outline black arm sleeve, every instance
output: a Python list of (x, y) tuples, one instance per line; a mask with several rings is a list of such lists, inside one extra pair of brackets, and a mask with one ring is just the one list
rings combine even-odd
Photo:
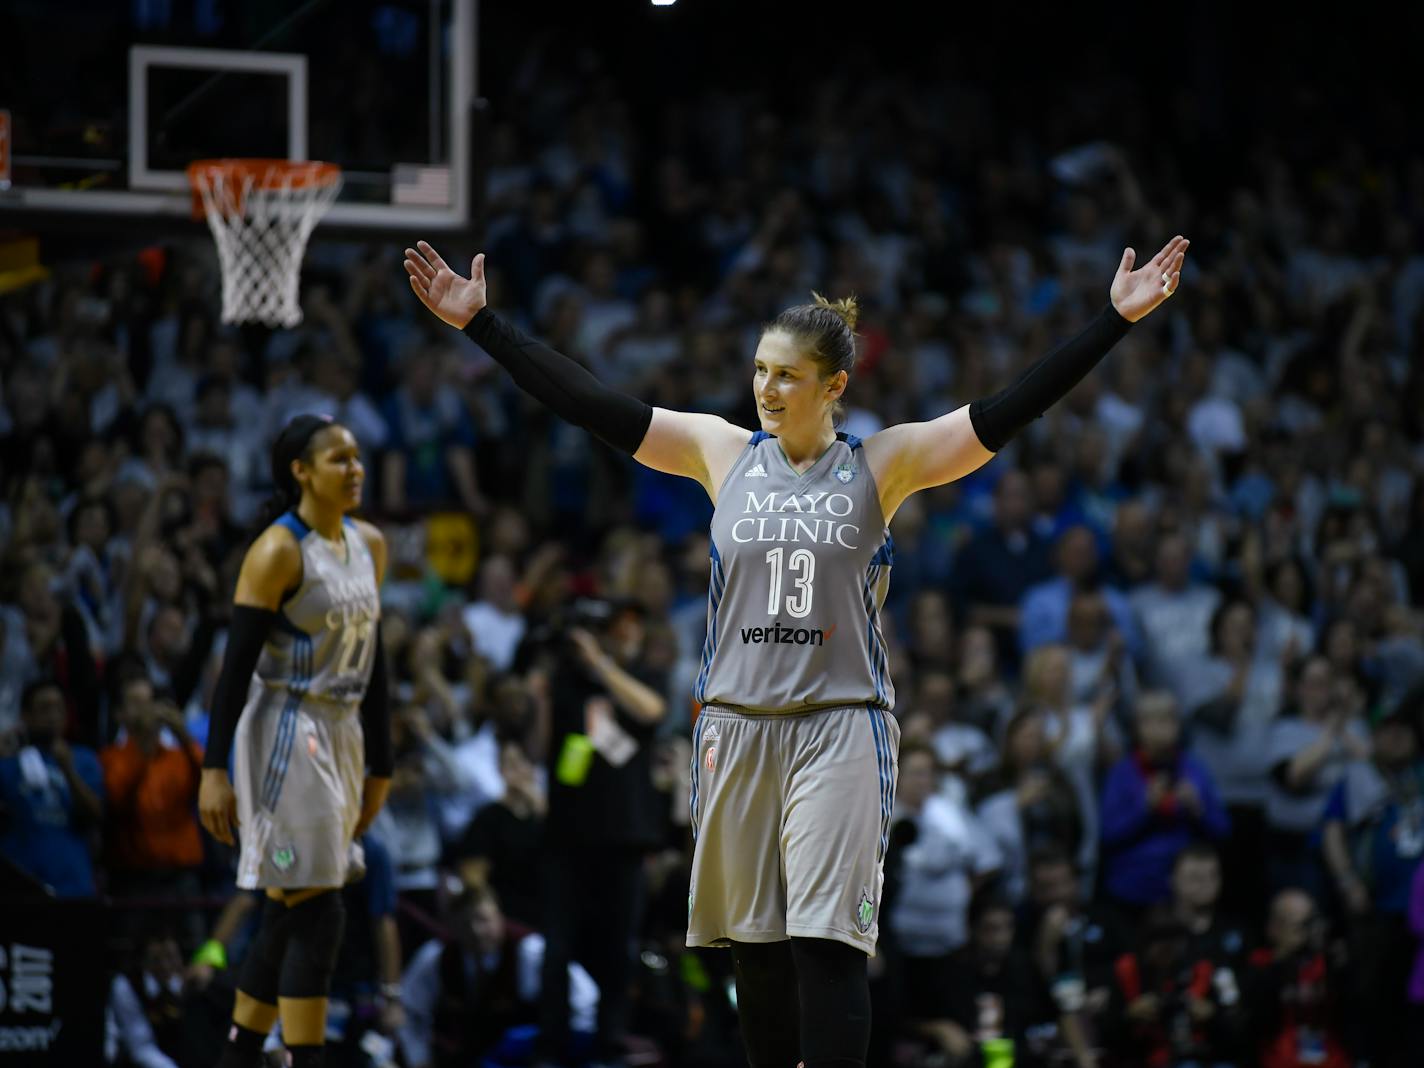
[(233, 611), (223, 663), (215, 690), (203, 763), (204, 768), (218, 768), (226, 770), (235, 730), (246, 699), (248, 688), (267, 636), (276, 619), (276, 612), (244, 605), (235, 605)]
[(1014, 435), (1063, 397), (1102, 360), (1114, 345), (1126, 335), (1131, 325), (1109, 304), (1085, 330), (1033, 364), (1008, 388), (990, 397), (977, 400), (970, 404), (971, 423), (981, 443), (991, 452), (999, 452)]
[(361, 706), (364, 746), (368, 774), (374, 777), (389, 778), (393, 772), (393, 751), (390, 728), (388, 669), (379, 625), (378, 623), (375, 638), (374, 663), (372, 673)]
[(180, 708), (185, 707), (200, 682), (204, 665), (212, 648), (217, 626), (210, 613), (205, 612), (183, 659), (172, 674), (171, 687), (173, 699)]
[(652, 408), (644, 402), (604, 385), (573, 359), (558, 352), (507, 323), (487, 307), (479, 310), (463, 331), (507, 370), (517, 385), (567, 421), (586, 430), (612, 446), (633, 455), (639, 448), (652, 420)]

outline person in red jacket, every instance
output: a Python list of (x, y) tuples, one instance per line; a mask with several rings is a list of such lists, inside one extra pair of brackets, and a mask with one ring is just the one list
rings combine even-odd
[(1267, 927), (1268, 945), (1254, 952), (1249, 959), (1244, 985), (1248, 1019), (1252, 1027), (1251, 1043), (1258, 1053), (1260, 1068), (1350, 1068), (1354, 1062), (1343, 1038), (1339, 980), (1326, 954), (1325, 926), (1314, 902), (1304, 891), (1290, 889), (1279, 892), (1272, 902)]
[[(141, 675), (129, 679), (122, 687), (118, 718), (122, 730), (115, 742), (100, 751), (109, 821), (109, 855), (115, 896), (170, 899), (197, 896), (200, 891), (198, 871), (204, 858), (196, 810), (203, 752), (188, 735), (181, 713), (170, 703), (157, 699), (148, 677)], [(202, 941), (202, 919), (194, 912), (183, 915), (186, 939), (194, 946)]]

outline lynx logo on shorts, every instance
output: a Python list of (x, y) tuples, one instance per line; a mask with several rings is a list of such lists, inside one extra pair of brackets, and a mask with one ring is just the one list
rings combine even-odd
[(280, 872), (284, 873), (292, 868), (296, 858), (295, 851), (293, 845), (286, 845), (274, 849), (271, 856), (274, 867)]
[(856, 925), (861, 934), (868, 933), (872, 925), (874, 917), (874, 905), (867, 891), (863, 886), (859, 904), (856, 911)]

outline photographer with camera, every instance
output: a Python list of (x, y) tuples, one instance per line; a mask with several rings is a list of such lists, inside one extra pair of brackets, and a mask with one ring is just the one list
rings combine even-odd
[(653, 783), (653, 739), (666, 713), (664, 680), (644, 664), (645, 616), (637, 603), (580, 600), (556, 623), (530, 637), (553, 662), (550, 745), (548, 756), (549, 793), (543, 879), (543, 916), (547, 948), (544, 958), (539, 1056), (548, 1061), (561, 1061), (568, 1035), (568, 964), (574, 960), (584, 965), (601, 988), (594, 1060), (618, 1063), (628, 1007), (628, 994), (642, 904), (644, 855), (661, 844), (665, 814)]

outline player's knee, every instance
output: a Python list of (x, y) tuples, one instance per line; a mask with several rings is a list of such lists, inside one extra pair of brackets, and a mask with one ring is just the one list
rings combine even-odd
[(868, 957), (865, 951), (848, 943), (832, 939), (794, 936), (790, 940), (791, 949), (799, 970), (809, 966), (815, 968), (823, 974), (843, 975), (849, 978), (865, 976), (868, 970)]
[(740, 982), (764, 982), (776, 985), (788, 983), (794, 985), (795, 970), (790, 942), (784, 940), (766, 943), (732, 942), (733, 964)]
[(328, 993), (345, 925), (345, 909), (340, 892), (329, 890), (288, 909), (289, 936), (286, 955), (283, 963), (279, 994), (284, 998), (324, 997)]
[(280, 901), (268, 899), (264, 903), (257, 933), (238, 971), (238, 989), (256, 1004), (274, 1013), (278, 994), (278, 981), (287, 947), (289, 932), (289, 911)]

